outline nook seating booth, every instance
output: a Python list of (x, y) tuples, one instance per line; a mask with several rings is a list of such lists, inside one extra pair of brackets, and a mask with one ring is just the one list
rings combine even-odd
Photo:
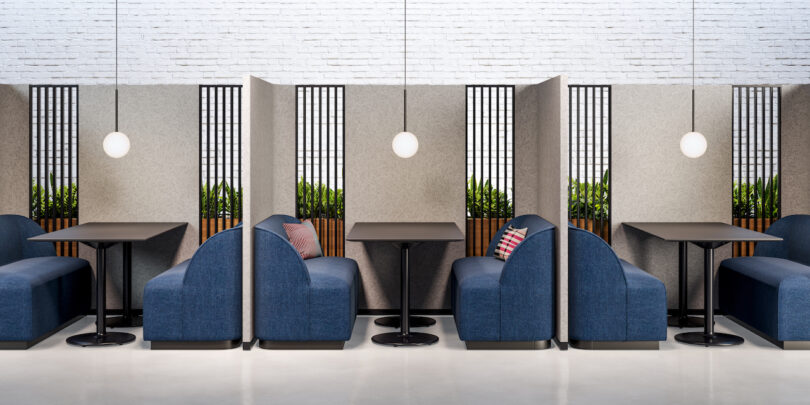
[(626, 261), (619, 259), (610, 246), (597, 235), (569, 224), (569, 338), (572, 346), (581, 349), (616, 349), (655, 350), (659, 348), (659, 342), (667, 339), (667, 306), (665, 285), (657, 278)]
[(143, 339), (151, 342), (151, 349), (230, 349), (240, 345), (242, 334), (242, 224), (217, 233), (206, 240), (189, 259), (153, 278), (145, 285), (143, 305)]
[(44, 233), (43, 229), (32, 220), (18, 215), (0, 215), (0, 349), (27, 349), (87, 314), (90, 310), (91, 300), (91, 269), (89, 263), (82, 259), (70, 257), (57, 257), (53, 243), (28, 241), (27, 239)]
[(729, 317), (783, 349), (810, 349), (810, 215), (791, 215), (774, 222), (765, 233), (780, 237), (782, 241), (757, 243), (753, 256), (726, 259), (721, 264), (718, 272), (719, 296), (719, 307)]
[[(555, 226), (537, 215), (524, 215), (512, 219), (499, 229), (492, 239), (484, 256), (463, 258), (455, 261), (452, 266), (451, 285), (451, 306), (460, 339), (464, 341), (467, 349), (544, 349), (550, 347), (550, 341), (555, 335), (554, 320), (555, 262)], [(494, 256), (498, 243), (509, 226), (528, 229), (525, 239), (516, 246), (506, 262)]]
[(302, 223), (298, 219), (285, 215), (272, 215), (254, 227), (254, 329), (260, 347), (267, 349), (342, 349), (346, 340), (350, 340), (357, 312), (359, 285), (358, 265), (354, 260), (341, 257), (317, 257), (304, 260), (289, 240), (283, 227), (283, 223)]

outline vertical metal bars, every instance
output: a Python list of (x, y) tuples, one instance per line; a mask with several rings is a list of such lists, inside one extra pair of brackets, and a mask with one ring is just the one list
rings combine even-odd
[[(732, 220), (735, 225), (748, 229), (763, 232), (775, 221), (781, 217), (780, 181), (781, 153), (781, 86), (733, 86), (732, 117), (733, 123), (732, 130), (733, 146), (732, 169), (733, 184), (732, 195)], [(754, 251), (754, 243), (734, 243), (733, 248), (733, 256), (751, 256)]]
[(569, 85), (569, 165), (568, 218), (575, 226), (593, 232), (611, 244), (610, 174), (611, 112), (611, 85)]
[(345, 106), (344, 85), (296, 85), (296, 218), (310, 220), (318, 235), (325, 256), (345, 256), (344, 202), (344, 151), (345, 143), (344, 130), (345, 126), (344, 117)]
[(199, 154), (200, 215), (199, 219), (200, 243), (220, 231), (234, 227), (242, 220), (241, 138), (241, 85), (199, 85)]
[(466, 203), (467, 213), (466, 236), (466, 256), (485, 256), (490, 240), (505, 223), (514, 216), (514, 85), (467, 85), (466, 90), (466, 163), (467, 167), (466, 186)]
[[(59, 230), (78, 224), (78, 101), (79, 89), (77, 85), (30, 85), (29, 90), (29, 176), (30, 180), (29, 203), (29, 216), (47, 231)], [(57, 255), (77, 257), (78, 253), (78, 245), (74, 242), (60, 242), (55, 244)]]

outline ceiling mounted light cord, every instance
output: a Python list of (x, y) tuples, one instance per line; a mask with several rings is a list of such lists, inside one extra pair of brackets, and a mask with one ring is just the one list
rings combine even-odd
[(692, 37), (691, 35), (692, 75), (691, 102), (691, 131), (682, 136), (680, 143), (681, 152), (686, 156), (690, 158), (698, 158), (704, 154), (708, 146), (705, 136), (695, 130), (695, 118), (696, 114), (695, 103), (695, 86), (696, 82), (695, 65), (695, 48), (696, 44), (695, 37), (695, 17), (696, 13), (695, 0), (692, 0)]
[(129, 152), (130, 146), (130, 142), (127, 135), (119, 131), (119, 102), (118, 79), (119, 72), (118, 59), (118, 0), (115, 0), (115, 34), (114, 36), (115, 48), (115, 116), (114, 131), (106, 135), (102, 145), (105, 152), (108, 156), (115, 158), (120, 158), (124, 156)]
[(691, 131), (695, 133), (695, 0), (692, 0), (692, 110)]
[(118, 0), (116, 0), (115, 5), (115, 132), (118, 132)]
[(404, 33), (403, 38), (404, 47), (403, 58), (403, 92), (404, 109), (403, 120), (403, 131), (407, 133), (407, 0), (404, 1), (403, 14)]
[(415, 155), (418, 150), (418, 140), (414, 134), (408, 132), (407, 127), (407, 0), (403, 0), (403, 64), (403, 131), (397, 134), (394, 138), (392, 143), (392, 147), (396, 155), (402, 158), (409, 158)]

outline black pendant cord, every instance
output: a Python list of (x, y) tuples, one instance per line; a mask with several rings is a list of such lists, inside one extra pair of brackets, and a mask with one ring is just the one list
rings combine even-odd
[(695, 133), (695, 0), (692, 0), (692, 108), (691, 131)]
[(407, 133), (407, 0), (404, 0), (404, 16), (403, 20), (404, 30), (404, 44), (403, 61), (404, 59), (403, 68), (404, 73), (403, 77), (404, 81), (403, 82), (403, 131)]
[(118, 132), (118, 94), (118, 0), (116, 0), (115, 5), (115, 132)]

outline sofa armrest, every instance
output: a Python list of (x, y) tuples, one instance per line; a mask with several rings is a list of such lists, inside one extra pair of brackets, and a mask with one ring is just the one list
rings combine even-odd
[[(554, 336), (553, 318), (555, 281), (554, 263), (555, 259), (554, 228), (533, 233), (517, 246), (504, 265), (500, 278), (501, 329), (500, 336), (502, 340), (545, 340)], [(526, 335), (526, 330), (534, 331), (533, 335)]]
[(190, 261), (187, 260), (162, 273), (149, 281), (145, 286), (143, 302), (144, 322), (144, 340), (150, 340), (182, 340), (183, 320), (182, 313), (183, 283)]
[(299, 340), (302, 336), (291, 330), (279, 330), (277, 326), (292, 324), (299, 322), (308, 322), (309, 297), (311, 280), (304, 261), (289, 241), (272, 231), (256, 227), (254, 231), (254, 246), (253, 259), (254, 275), (254, 303), (256, 324), (255, 328), (256, 336), (262, 339), (283, 340)]
[(665, 285), (659, 279), (626, 261), (620, 259), (627, 286), (627, 340), (661, 341), (666, 340), (667, 326), (667, 309)]

